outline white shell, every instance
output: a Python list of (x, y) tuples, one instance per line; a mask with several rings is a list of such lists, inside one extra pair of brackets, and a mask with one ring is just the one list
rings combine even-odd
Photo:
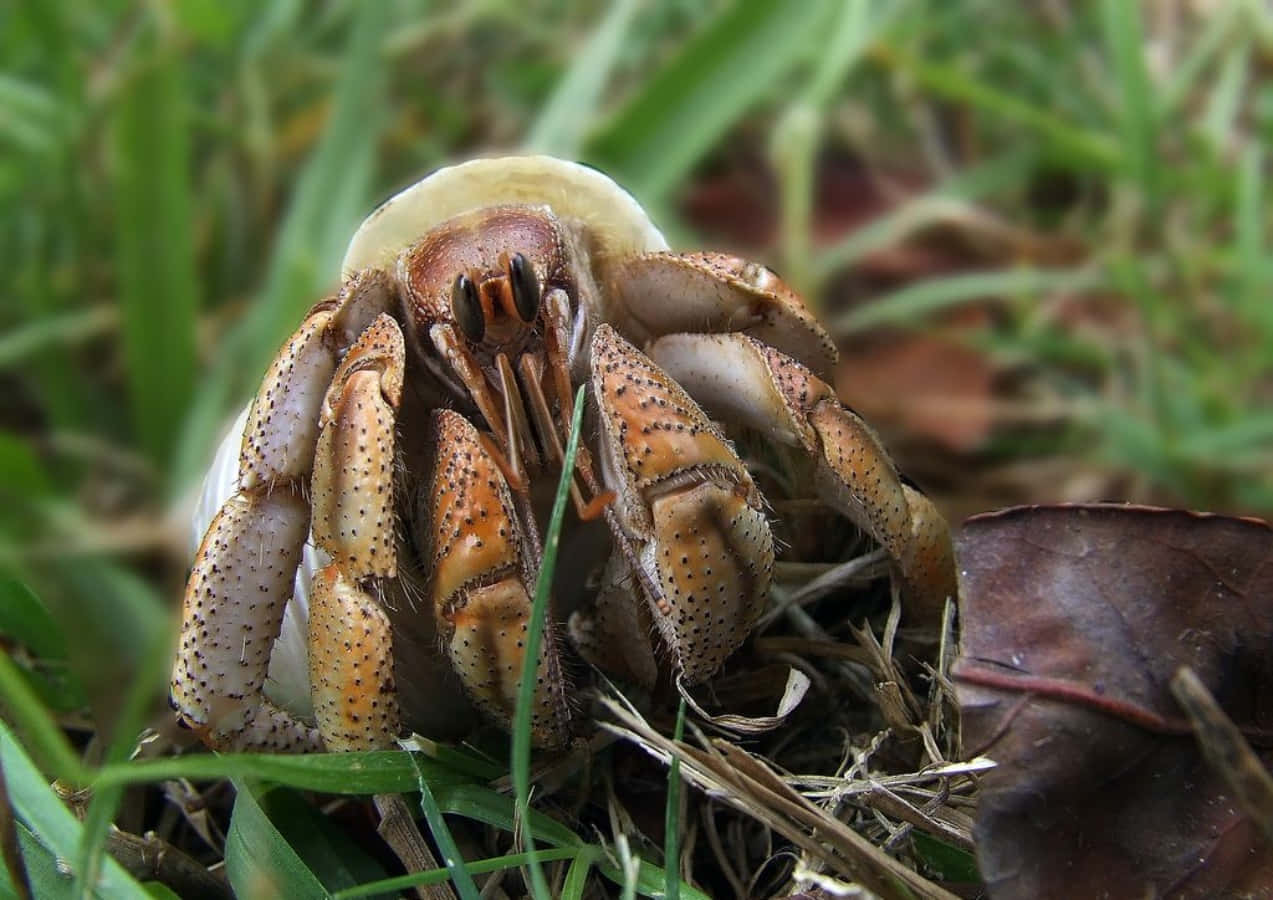
[[(439, 170), (389, 199), (368, 216), (352, 237), (342, 265), (342, 277), (365, 268), (390, 265), (401, 251), (439, 224), (457, 214), (488, 206), (520, 204), (549, 206), (559, 218), (582, 222), (598, 242), (594, 252), (618, 256), (667, 249), (666, 241), (634, 198), (604, 174), (576, 163), (543, 156), (526, 156), (475, 160)], [(271, 660), (265, 690), (270, 699), (297, 715), (312, 719), (307, 663), (308, 598), (312, 574), (330, 560), (308, 541)], [(217, 510), (236, 492), (240, 450), (248, 412), (246, 406), (220, 445), (203, 484), (192, 521), (192, 559)]]
[(395, 195), (371, 213), (354, 234), (341, 267), (344, 277), (364, 268), (389, 265), (402, 250), (437, 225), (457, 215), (483, 207), (520, 204), (549, 206), (558, 217), (583, 223), (598, 242), (602, 253), (620, 256), (667, 249), (667, 242), (634, 198), (603, 173), (579, 164), (542, 155), (474, 160), (439, 170)]

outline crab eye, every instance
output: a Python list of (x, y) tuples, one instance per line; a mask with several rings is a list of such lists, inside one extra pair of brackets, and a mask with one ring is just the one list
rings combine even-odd
[(472, 342), (480, 342), (485, 334), (486, 323), (476, 284), (466, 274), (459, 274), (453, 284), (451, 294), (451, 305), (454, 318), (464, 336)]
[(521, 253), (516, 253), (509, 260), (509, 270), (514, 302), (518, 314), (523, 322), (531, 322), (537, 314), (540, 303), (540, 287), (531, 264)]

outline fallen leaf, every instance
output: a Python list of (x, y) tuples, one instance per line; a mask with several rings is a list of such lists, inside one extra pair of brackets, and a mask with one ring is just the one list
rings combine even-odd
[(965, 754), (985, 753), (999, 764), (983, 780), (974, 835), (980, 869), (992, 897), (1273, 897), (1273, 851), (1201, 755), (1169, 684), (1178, 667), (1190, 666), (1269, 766), (1273, 753), (1273, 533), (1265, 522), (1145, 507), (1093, 505), (1017, 508), (968, 520), (956, 545), (962, 592), (960, 657), (953, 670), (961, 712)]

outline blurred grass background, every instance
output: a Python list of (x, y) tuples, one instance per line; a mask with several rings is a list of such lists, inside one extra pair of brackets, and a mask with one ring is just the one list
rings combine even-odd
[(846, 351), (839, 389), (875, 422), (954, 516), (1019, 501), (1129, 499), (1267, 516), (1273, 509), (1273, 323), (1268, 254), (1267, 139), (1273, 131), (1273, 12), (1257, 0), (1044, 0), (1035, 4), (932, 0), (619, 0), (606, 8), (570, 0), (376, 3), (222, 0), (83, 3), (43, 0), (0, 7), (0, 641), (48, 708), (88, 736), (90, 763), (109, 756), (104, 732), (129, 706), (121, 685), (162, 651), (187, 565), (188, 500), (218, 437), (302, 312), (334, 284), (344, 243), (360, 219), (381, 200), (440, 164), (475, 154), (528, 149), (581, 159), (606, 171), (636, 194), (677, 246), (734, 249), (768, 262), (808, 296)]

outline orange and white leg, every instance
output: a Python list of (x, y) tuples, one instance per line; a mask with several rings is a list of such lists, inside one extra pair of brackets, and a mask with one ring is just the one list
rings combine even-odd
[(316, 730), (274, 706), (262, 693), (269, 662), (309, 527), (310, 509), (303, 496), (303, 484), (310, 471), (321, 397), (337, 363), (325, 340), (334, 304), (317, 305), (272, 363), (247, 419), (240, 456), (237, 492), (223, 504), (205, 533), (186, 587), (181, 636), (170, 696), (183, 722), (193, 728), (206, 743), (218, 749), (309, 749), (319, 745)]
[[(745, 639), (766, 605), (774, 556), (773, 541), (760, 496), (746, 468), (719, 428), (675, 381), (606, 324), (597, 328), (591, 347), (592, 385), (601, 424), (600, 457), (604, 483), (617, 497), (606, 512), (617, 546), (645, 601), (660, 641), (672, 658), (675, 672), (689, 685), (710, 677)], [(579, 632), (635, 620), (619, 611), (601, 609), (593, 622), (576, 621)], [(627, 659), (624, 667), (636, 673), (649, 672), (644, 652)], [(606, 634), (602, 640), (640, 640), (644, 636)], [(618, 592), (604, 591), (597, 603), (611, 602)]]
[(834, 343), (796, 293), (773, 272), (760, 264), (727, 254), (712, 252), (675, 253), (663, 251), (634, 256), (614, 263), (607, 272), (607, 320), (630, 340), (643, 347), (658, 336), (676, 333), (745, 333), (802, 361), (820, 377), (829, 378), (838, 356)]
[(318, 729), (328, 750), (392, 749), (400, 731), (389, 618), (379, 604), (376, 581), (397, 577), (397, 558), (394, 483), (396, 411), (401, 400), (405, 363), (404, 339), (396, 320), (384, 313), (372, 322), (347, 352), (335, 374), (322, 404), (312, 483), (314, 541), (333, 561), (315, 575), (311, 599), (309, 637), (310, 683)]
[[(457, 412), (437, 410), (433, 418), (437, 449), (432, 475), (420, 495), (418, 519), (423, 556), (431, 573), (428, 590), (443, 646), (467, 693), (490, 718), (508, 728), (516, 710), (539, 557), (518, 519), (513, 496), (499, 465), (490, 455), (476, 428)], [(543, 632), (531, 721), (531, 742), (538, 747), (560, 747), (569, 740), (569, 708), (554, 628), (547, 626)]]
[(661, 337), (647, 348), (650, 355), (696, 399), (722, 420), (743, 424), (784, 443), (802, 448), (815, 462), (819, 494), (831, 506), (871, 535), (891, 556), (903, 596), (903, 608), (914, 623), (939, 621), (947, 599), (956, 596), (956, 576), (949, 527), (930, 501), (900, 478), (877, 435), (854, 413), (840, 403), (832, 388), (798, 361), (745, 334), (678, 334)]
[(322, 403), (348, 333), (355, 332), (392, 302), (384, 279), (371, 275), (352, 278), (338, 298), (318, 303), (272, 361), (246, 418), (237, 466), (214, 466), (213, 476), (235, 469), (228, 485), (209, 484), (210, 507), (218, 510), (207, 524), (186, 588), (180, 641), (171, 684), (171, 701), (182, 721), (196, 731), (204, 742), (217, 749), (315, 750), (321, 745), (317, 728), (267, 699), (263, 687), (310, 526), (310, 507), (304, 492), (312, 470)]

